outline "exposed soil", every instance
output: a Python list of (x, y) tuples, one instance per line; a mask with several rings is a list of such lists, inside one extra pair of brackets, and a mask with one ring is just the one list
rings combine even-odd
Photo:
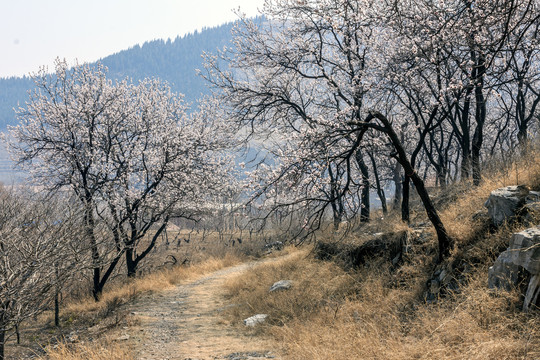
[(200, 279), (164, 292), (151, 294), (140, 298), (129, 307), (132, 326), (125, 328), (118, 336), (118, 341), (123, 341), (134, 350), (137, 359), (173, 359), (192, 360), (215, 359), (242, 360), (247, 359), (281, 359), (276, 343), (268, 339), (248, 335), (238, 324), (227, 324), (219, 314), (227, 305), (222, 284), (229, 278), (248, 270), (260, 262), (252, 262), (218, 271)]

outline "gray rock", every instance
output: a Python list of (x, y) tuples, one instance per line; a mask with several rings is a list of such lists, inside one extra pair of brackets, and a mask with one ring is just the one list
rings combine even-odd
[(540, 274), (540, 225), (514, 234), (507, 250), (511, 252), (511, 258), (513, 263), (524, 268), (533, 275)]
[(535, 225), (540, 223), (540, 201), (536, 201), (538, 202), (530, 202), (526, 204), (523, 208), (524, 218), (524, 222), (527, 224)]
[(67, 338), (67, 340), (71, 343), (76, 343), (80, 342), (80, 341), (79, 337), (75, 331), (71, 331), (73, 332), (70, 332)]
[(453, 272), (452, 268), (450, 264), (442, 264), (437, 267), (433, 273), (431, 278), (427, 282), (427, 289), (424, 295), (425, 300), (428, 304), (432, 304), (438, 302), (438, 299), (446, 294), (450, 291), (457, 291), (458, 287), (457, 280), (452, 276)]
[(268, 316), (268, 314), (258, 314), (244, 320), (244, 324), (249, 327), (253, 327), (256, 325), (264, 322)]
[(524, 311), (528, 311), (530, 309), (530, 305), (533, 304), (537, 304), (540, 293), (540, 274), (538, 274), (531, 277), (525, 297), (524, 301), (523, 308)]
[(513, 263), (512, 258), (512, 253), (508, 251), (505, 251), (499, 255), (493, 266), (490, 267), (488, 273), (488, 287), (491, 289), (497, 288), (498, 289), (502, 289), (509, 291), (516, 285), (520, 277), (520, 275), (523, 271), (519, 266)]
[(528, 195), (526, 200), (528, 204), (529, 203), (540, 202), (540, 191), (530, 191)]
[(276, 242), (269, 243), (265, 245), (264, 244), (263, 250), (272, 251), (272, 250), (276, 250), (281, 251), (284, 247), (284, 246), (283, 242), (279, 241), (274, 241)]
[(269, 292), (272, 292), (282, 290), (286, 290), (291, 288), (293, 283), (291, 280), (281, 280), (277, 282), (276, 282), (270, 287)]
[(523, 310), (528, 311), (531, 305), (536, 304), (540, 291), (540, 226), (536, 226), (520, 232), (513, 234), (510, 244), (507, 250), (500, 254), (493, 266), (489, 269), (488, 284), (489, 288), (495, 288), (510, 289), (517, 284), (520, 277), (520, 271), (526, 270), (532, 275), (525, 297)]
[(224, 356), (224, 359), (231, 360), (248, 360), (265, 358), (266, 359), (272, 359), (276, 358), (272, 353), (268, 351), (266, 352), (261, 352), (253, 351), (251, 352), (238, 352), (234, 353)]
[(526, 202), (529, 195), (529, 190), (524, 186), (519, 185), (517, 186), (509, 186), (492, 191), (484, 206), (488, 209), (488, 213), (491, 218), (494, 225), (499, 226), (505, 222), (515, 217), (517, 213)]

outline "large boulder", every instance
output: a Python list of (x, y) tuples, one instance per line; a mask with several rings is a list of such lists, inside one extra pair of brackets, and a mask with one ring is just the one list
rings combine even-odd
[(540, 291), (540, 226), (536, 226), (518, 233), (513, 234), (510, 244), (507, 250), (500, 254), (495, 263), (489, 270), (488, 282), (489, 288), (501, 288), (508, 289), (516, 285), (520, 277), (520, 273), (524, 270), (530, 274), (531, 278), (527, 290), (523, 307), (524, 311), (528, 311), (531, 304), (536, 305)]
[(499, 226), (503, 224), (504, 222), (515, 218), (518, 212), (526, 203), (529, 192), (528, 188), (519, 184), (518, 186), (509, 186), (492, 191), (484, 206), (488, 209), (488, 213), (491, 218), (494, 225)]
[(540, 274), (540, 226), (536, 226), (520, 232), (513, 235), (509, 248), (506, 250), (511, 252), (511, 258), (513, 263), (522, 267), (530, 273), (533, 274)]
[(490, 267), (488, 273), (488, 287), (491, 289), (495, 288), (509, 291), (518, 284), (519, 280), (523, 275), (524, 271), (520, 266), (515, 264), (512, 260), (512, 252), (507, 250), (500, 254), (493, 266)]

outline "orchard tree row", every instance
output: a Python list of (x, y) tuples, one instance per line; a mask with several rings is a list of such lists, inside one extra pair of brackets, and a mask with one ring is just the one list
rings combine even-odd
[(246, 141), (260, 142), (272, 160), (261, 163), (251, 175), (254, 197), (275, 212), (306, 211), (305, 227), (319, 229), (327, 213), (331, 213), (336, 227), (346, 217), (359, 215), (364, 222), (369, 220), (369, 189), (373, 184), (385, 207), (384, 180), (393, 179), (397, 195), (402, 196), (402, 219), (409, 222), (409, 189), (412, 181), (436, 230), (439, 241), (440, 259), (449, 254), (453, 244), (430, 199), (424, 183), (428, 180), (441, 186), (451, 182), (472, 180), (475, 186), (482, 182), (482, 160), (519, 148), (526, 150), (528, 140), (537, 136), (539, 117), (540, 88), (539, 47), (540, 5), (537, 0), (461, 0), (449, 1), (427, 0), (267, 0), (262, 11), (268, 22), (261, 25), (243, 17), (235, 30), (234, 46), (206, 59), (204, 75), (225, 107), (228, 119), (242, 129)]
[[(26, 318), (43, 310), (53, 299), (55, 292), (78, 273), (91, 273), (93, 297), (98, 301), (105, 285), (119, 264), (125, 264), (127, 277), (134, 277), (140, 263), (152, 250), (171, 219), (178, 218), (196, 219), (214, 203), (236, 187), (228, 151), (232, 143), (226, 128), (208, 113), (215, 105), (210, 101), (201, 104), (200, 108), (188, 115), (181, 97), (171, 92), (167, 84), (155, 79), (148, 79), (135, 84), (127, 80), (112, 83), (106, 76), (106, 69), (101, 66), (77, 65), (70, 68), (66, 62), (57, 60), (55, 74), (48, 74), (44, 68), (32, 76), (36, 86), (25, 106), (16, 111), (20, 124), (11, 128), (5, 137), (18, 164), (28, 172), (27, 186), (40, 196), (21, 195), (16, 189), (2, 191), (0, 201), (0, 215), (8, 220), (2, 223), (0, 245), (0, 343), (3, 347), (5, 333)], [(53, 202), (60, 204), (53, 208)]]
[[(9, 131), (10, 150), (16, 155), (19, 164), (29, 172), (31, 183), (51, 193), (67, 192), (74, 195), (84, 214), (81, 230), (91, 254), (93, 269), (93, 295), (98, 300), (104, 286), (121, 257), (125, 257), (128, 276), (134, 276), (139, 263), (152, 249), (171, 218), (195, 216), (202, 202), (211, 201), (233, 185), (229, 159), (223, 152), (231, 142), (223, 128), (208, 115), (204, 107), (189, 116), (180, 96), (172, 93), (168, 85), (155, 79), (147, 80), (134, 84), (126, 80), (114, 83), (106, 78), (106, 70), (100, 66), (78, 65), (70, 69), (65, 61), (57, 61), (55, 75), (48, 75), (44, 69), (33, 77), (38, 89), (31, 96), (25, 107), (16, 112), (21, 123)], [(142, 246), (141, 241), (152, 231), (151, 241)]]

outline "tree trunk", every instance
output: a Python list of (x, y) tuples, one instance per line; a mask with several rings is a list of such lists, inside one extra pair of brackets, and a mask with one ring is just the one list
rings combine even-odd
[(439, 261), (442, 261), (446, 257), (450, 255), (450, 252), (453, 246), (453, 241), (448, 235), (444, 226), (431, 200), (423, 182), (416, 172), (411, 168), (412, 173), (411, 178), (419, 195), (425, 208), (426, 212), (436, 231), (438, 239), (439, 251)]
[(133, 249), (127, 249), (125, 254), (127, 270), (127, 276), (132, 278), (136, 276), (136, 272), (137, 264), (135, 260), (134, 253)]
[(445, 159), (442, 155), (443, 154), (439, 154), (438, 158), (439, 160), (439, 165), (437, 169), (437, 176), (439, 184), (439, 186), (443, 189), (445, 189), (447, 184), (447, 176), (448, 172)]
[(402, 184), (402, 200), (401, 207), (402, 221), (408, 223), (410, 222), (410, 177), (406, 174)]
[(54, 319), (55, 327), (60, 327), (60, 322), (59, 315), (60, 311), (59, 298), (59, 292), (57, 291), (55, 292), (54, 307), (55, 305), (54, 314)]
[(103, 289), (103, 287), (100, 281), (100, 269), (98, 268), (94, 268), (93, 271), (93, 285), (92, 294), (94, 298), (94, 299), (97, 303), (100, 299)]
[(372, 165), (375, 179), (376, 183), (377, 193), (381, 202), (382, 211), (385, 216), (388, 212), (385, 193), (383, 187), (382, 189), (381, 184), (379, 176), (378, 169), (376, 165), (375, 159), (372, 153), (368, 152), (369, 156), (371, 160)]
[(460, 126), (462, 133), (462, 138), (460, 143), (462, 152), (461, 171), (461, 178), (464, 180), (470, 177), (471, 154), (470, 147), (470, 123), (469, 119), (470, 115), (470, 106), (471, 100), (472, 86), (469, 86), (466, 91), (465, 100), (460, 121)]
[(342, 220), (344, 209), (342, 198), (338, 184), (331, 165), (329, 165), (328, 170), (330, 178), (330, 203), (332, 208), (333, 216), (333, 222), (334, 230), (337, 231)]
[(485, 97), (483, 92), (484, 88), (484, 80), (486, 69), (486, 63), (485, 55), (481, 52), (472, 51), (471, 57), (475, 64), (472, 79), (474, 83), (475, 99), (476, 106), (475, 113), (476, 126), (472, 143), (472, 162), (473, 184), (477, 187), (481, 181), (481, 165), (480, 161), (481, 149), (483, 142), (483, 133), (486, 116), (486, 106)]
[(2, 328), (0, 330), (0, 360), (4, 360), (5, 359), (4, 355), (5, 345), (5, 332), (6, 334), (5, 326), (6, 325), (2, 324)]
[(86, 236), (90, 244), (91, 250), (92, 261), (93, 269), (93, 285), (92, 294), (96, 302), (99, 301), (100, 296), (103, 288), (100, 284), (101, 271), (99, 251), (96, 238), (95, 237), (94, 230), (95, 224), (93, 216), (93, 211), (92, 207), (91, 200), (87, 199), (85, 206), (86, 207), (84, 217), (85, 228)]
[(393, 178), (395, 190), (393, 204), (393, 208), (396, 210), (401, 203), (402, 195), (402, 186), (401, 165), (397, 161), (393, 172)]
[(59, 273), (58, 264), (55, 264), (55, 272), (56, 280), (55, 289), (54, 308), (55, 306), (54, 313), (54, 318), (55, 326), (58, 327), (60, 326), (60, 318), (59, 320), (60, 306), (59, 302), (60, 292)]
[(358, 149), (355, 154), (356, 160), (362, 175), (361, 205), (360, 222), (369, 222), (370, 218), (370, 193), (369, 195), (370, 188), (369, 175), (368, 168), (364, 161), (363, 157), (360, 150)]
[(481, 162), (480, 158), (481, 154), (481, 150), (483, 142), (483, 130), (485, 122), (486, 114), (486, 108), (485, 99), (483, 93), (483, 85), (479, 85), (481, 86), (477, 86), (476, 95), (477, 102), (476, 119), (477, 124), (476, 126), (472, 144), (472, 167), (473, 183), (476, 187), (480, 184), (481, 180)]
[(372, 118), (377, 118), (383, 125), (386, 133), (389, 137), (397, 153), (397, 158), (404, 170), (406, 177), (410, 177), (417, 192), (421, 199), (428, 217), (435, 229), (437, 234), (439, 249), (439, 261), (441, 261), (450, 254), (450, 252), (453, 246), (453, 241), (449, 236), (430, 198), (423, 181), (414, 170), (398, 137), (387, 118), (380, 113), (376, 112), (371, 114), (366, 120), (367, 123)]
[[(150, 243), (147, 247), (141, 254), (137, 255), (132, 247), (136, 240), (132, 238), (130, 242), (126, 243), (125, 254), (127, 269), (127, 277), (135, 277), (137, 269), (139, 263), (154, 249), (158, 239), (167, 226), (169, 219), (167, 218), (158, 229), (151, 239)], [(220, 241), (224, 242), (224, 235), (222, 231), (220, 231)]]

